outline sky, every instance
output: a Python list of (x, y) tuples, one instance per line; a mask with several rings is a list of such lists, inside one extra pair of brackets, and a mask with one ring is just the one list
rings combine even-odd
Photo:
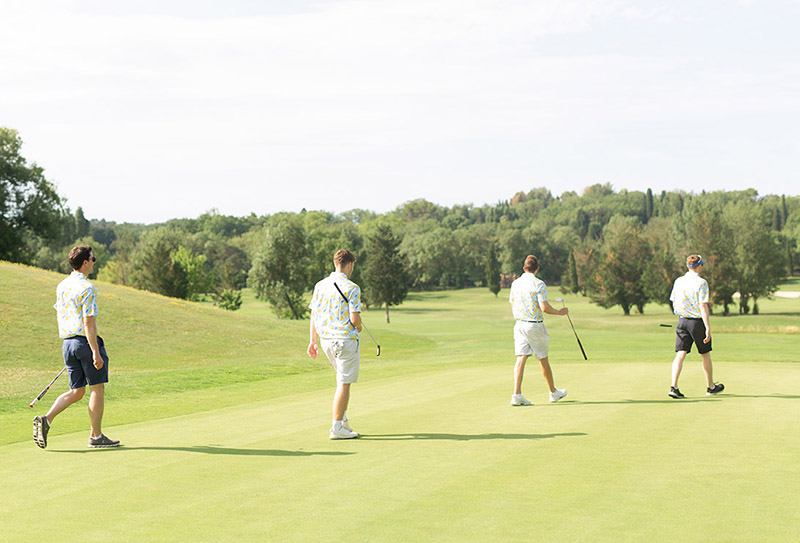
[(727, 1), (519, 0), (139, 0), (133, 2), (90, 0), (0, 0), (0, 125), (18, 130), (24, 157), (42, 167), (72, 210), (82, 207), (87, 218), (150, 223), (216, 212), (237, 216), (309, 209), (338, 213), (358, 208), (383, 213), (419, 197), (444, 206), (494, 204), (541, 186), (557, 195), (608, 182), (617, 190), (700, 191), (756, 189), (761, 194), (800, 195), (800, 0)]

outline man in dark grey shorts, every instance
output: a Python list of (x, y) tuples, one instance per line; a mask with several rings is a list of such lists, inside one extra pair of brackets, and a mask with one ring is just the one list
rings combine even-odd
[(108, 358), (102, 337), (98, 337), (96, 319), (98, 312), (95, 287), (88, 281), (88, 275), (92, 273), (95, 260), (90, 246), (79, 246), (70, 250), (69, 259), (73, 272), (58, 285), (56, 305), (59, 333), (63, 340), (62, 351), (69, 378), (70, 390), (57, 398), (46, 415), (35, 417), (33, 422), (34, 440), (39, 447), (46, 448), (49, 429), (54, 418), (68, 407), (83, 398), (87, 382), (90, 389), (89, 410), (91, 430), (88, 446), (92, 448), (106, 448), (119, 446), (119, 441), (112, 440), (102, 434), (101, 429), (104, 407), (104, 386), (108, 381)]
[(675, 356), (672, 369), (672, 384), (668, 395), (673, 398), (680, 399), (685, 397), (678, 388), (678, 381), (686, 355), (691, 351), (692, 344), (696, 345), (702, 359), (702, 364), (707, 386), (707, 395), (716, 395), (724, 390), (724, 385), (713, 383), (713, 371), (710, 353), (712, 349), (709, 316), (709, 290), (707, 281), (699, 275), (705, 263), (700, 255), (689, 255), (686, 263), (688, 270), (686, 274), (676, 279), (670, 298), (675, 313), (679, 318), (676, 328)]

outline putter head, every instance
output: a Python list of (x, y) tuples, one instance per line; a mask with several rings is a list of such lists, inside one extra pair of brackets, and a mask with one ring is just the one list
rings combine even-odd
[(381, 348), (380, 345), (377, 345), (377, 350), (376, 357), (379, 357), (381, 352)]

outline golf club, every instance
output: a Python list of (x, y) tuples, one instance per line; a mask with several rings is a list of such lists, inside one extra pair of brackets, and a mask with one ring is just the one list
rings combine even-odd
[[(366, 326), (362, 319), (362, 327), (368, 334), (376, 345), (377, 349), (376, 357), (380, 357), (381, 348), (380, 346)], [(336, 289), (342, 297), (345, 303), (349, 305), (349, 301), (345, 295), (334, 281), (334, 285)]]
[(662, 323), (658, 325), (661, 327), (668, 327), (670, 328), (675, 326), (672, 324), (664, 324)]
[[(575, 330), (575, 329), (568, 312), (567, 314), (568, 320), (570, 324), (585, 361), (588, 360), (587, 356), (580, 340)], [(565, 307), (564, 298), (556, 298), (556, 301), (562, 302), (562, 307)]]
[(64, 366), (61, 370), (51, 382), (40, 393), (30, 404), (28, 407), (33, 408), (36, 403), (43, 397), (55, 382), (65, 370), (67, 366)]

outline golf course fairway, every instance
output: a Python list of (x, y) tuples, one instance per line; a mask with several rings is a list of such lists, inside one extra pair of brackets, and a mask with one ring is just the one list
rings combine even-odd
[(523, 390), (532, 407), (509, 406), (514, 357), (507, 289), (496, 297), (484, 289), (411, 294), (385, 324), (382, 311), (365, 311), (364, 319), (383, 347), (380, 359), (364, 336), (360, 382), (353, 386), (349, 415), (359, 440), (328, 440), (334, 376), (323, 360), (305, 357), (308, 321), (277, 321), (267, 307), (249, 297), (240, 312), (232, 313), (98, 282), (101, 330), (112, 358), (104, 431), (124, 447), (106, 450), (87, 449), (88, 423), (85, 399), (56, 418), (45, 451), (30, 440), (32, 415), (43, 413), (67, 385), (63, 377), (33, 410), (26, 406), (61, 368), (51, 300), (59, 275), (0, 262), (5, 392), (0, 397), (0, 541), (72, 542), (117, 541), (552, 541), (556, 542), (795, 541), (800, 518), (796, 491), (800, 484), (800, 376), (797, 365), (800, 313), (797, 299), (763, 300), (759, 316), (712, 316), (714, 379), (727, 385), (723, 395), (707, 397), (697, 353), (688, 356), (680, 382), (685, 401), (667, 398), (674, 333), (657, 325), (675, 321), (665, 306), (647, 305), (644, 315), (624, 317), (618, 309), (604, 310), (577, 296), (567, 297), (573, 322), (590, 359), (584, 362), (566, 318), (547, 316), (555, 384), (570, 391), (564, 400), (550, 405), (537, 363), (529, 360)]

